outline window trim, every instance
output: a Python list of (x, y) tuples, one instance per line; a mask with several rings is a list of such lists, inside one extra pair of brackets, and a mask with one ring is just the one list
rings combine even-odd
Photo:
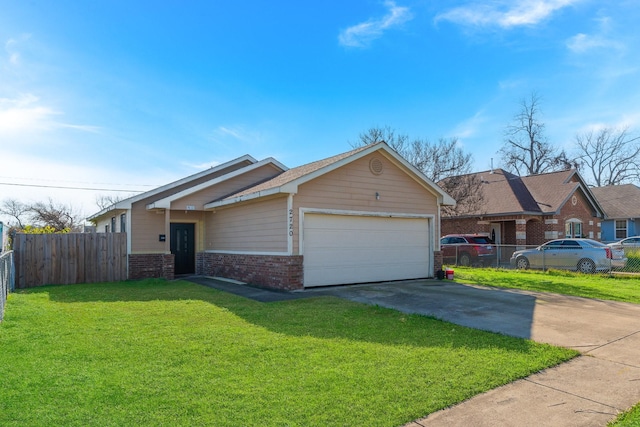
[(580, 219), (572, 218), (565, 221), (565, 238), (582, 238), (583, 232), (583, 223)]
[[(628, 237), (628, 221), (626, 220), (615, 220), (614, 223), (614, 231), (615, 239), (618, 240)], [(618, 223), (621, 223), (624, 222), (624, 228), (618, 227)], [(620, 230), (621, 231), (625, 232), (623, 236), (619, 236), (619, 234)]]

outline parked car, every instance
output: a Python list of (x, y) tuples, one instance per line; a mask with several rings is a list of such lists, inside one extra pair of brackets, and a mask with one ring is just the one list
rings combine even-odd
[(574, 270), (584, 273), (593, 273), (597, 271), (608, 271), (613, 268), (624, 268), (626, 259), (622, 250), (613, 248), (595, 240), (587, 239), (571, 239), (567, 238), (550, 241), (536, 248), (515, 251), (510, 259), (511, 265), (519, 269), (537, 268), (548, 269), (563, 269)]
[(463, 266), (480, 265), (490, 265), (496, 261), (496, 252), (494, 243), (488, 236), (473, 234), (450, 234), (441, 238), (440, 243), (443, 256), (443, 262), (446, 264), (454, 264)]
[(640, 236), (635, 236), (631, 237), (628, 237), (619, 241), (609, 244), (608, 246), (618, 249), (628, 250), (633, 249), (640, 249)]

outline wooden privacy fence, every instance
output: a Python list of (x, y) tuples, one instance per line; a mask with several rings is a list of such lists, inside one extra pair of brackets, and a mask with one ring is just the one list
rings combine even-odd
[(68, 233), (66, 234), (16, 234), (14, 240), (14, 248), (16, 276), (15, 283), (16, 288), (26, 288), (50, 284), (65, 284), (88, 283), (118, 281), (127, 279), (127, 258), (126, 233)]

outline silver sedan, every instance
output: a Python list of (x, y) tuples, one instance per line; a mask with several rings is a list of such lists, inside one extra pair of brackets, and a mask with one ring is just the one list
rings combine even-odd
[(621, 268), (625, 266), (626, 260), (623, 251), (615, 249), (595, 240), (587, 239), (571, 239), (567, 238), (550, 241), (536, 248), (522, 250), (514, 252), (510, 260), (511, 265), (519, 269), (537, 268), (544, 269), (563, 269), (574, 270), (584, 273), (593, 273), (597, 271), (608, 271), (614, 268)]

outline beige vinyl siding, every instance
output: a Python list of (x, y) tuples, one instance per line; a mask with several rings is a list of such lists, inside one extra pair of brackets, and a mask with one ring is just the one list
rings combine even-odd
[[(373, 153), (301, 185), (293, 199), (294, 215), (294, 254), (299, 254), (299, 208), (310, 208), (357, 211), (419, 214), (438, 215), (437, 197), (413, 179), (403, 170), (379, 153)], [(375, 157), (381, 160), (383, 167), (383, 172), (379, 175), (374, 175), (369, 168), (370, 160)], [(439, 236), (438, 221), (434, 221), (436, 236)], [(376, 193), (379, 193), (379, 200), (376, 199)]]
[[(165, 243), (159, 241), (159, 234), (166, 234), (165, 223), (165, 214), (163, 210), (147, 210), (146, 205), (191, 187), (216, 178), (222, 175), (246, 166), (246, 163), (236, 167), (231, 167), (183, 185), (154, 195), (134, 203), (131, 212), (131, 249), (132, 253), (167, 253), (169, 249), (169, 235)], [(196, 250), (204, 250), (204, 235), (205, 230), (204, 223), (205, 213), (202, 212), (203, 204), (212, 201), (217, 193), (222, 194), (227, 194), (232, 191), (236, 191), (247, 186), (250, 181), (257, 179), (265, 179), (278, 173), (276, 169), (266, 166), (246, 174), (251, 178), (241, 175), (199, 192), (190, 200), (191, 196), (183, 198), (176, 206), (181, 208), (170, 212), (172, 222), (196, 222)], [(181, 216), (186, 210), (186, 206), (196, 204), (196, 211), (187, 211), (186, 217)], [(204, 201), (197, 203), (198, 199)], [(194, 220), (190, 218), (198, 218)]]
[(267, 252), (287, 252), (287, 196), (281, 196), (274, 198), (236, 205), (230, 208), (205, 213), (207, 219), (206, 240), (206, 249), (214, 251)]
[(115, 232), (121, 232), (120, 225), (120, 219), (122, 214), (126, 214), (128, 212), (125, 210), (114, 210), (103, 216), (96, 222), (96, 232), (105, 232), (105, 226), (109, 225), (109, 232), (113, 232), (115, 230), (111, 230), (112, 218), (115, 217), (116, 221), (116, 227)]
[[(159, 234), (165, 234), (165, 211), (148, 211), (146, 208), (147, 199), (133, 204), (131, 211), (131, 216), (132, 230), (130, 231), (131, 239), (131, 253), (166, 253), (169, 249), (165, 242), (159, 242)], [(167, 235), (167, 242), (169, 240)]]
[(193, 206), (197, 210), (204, 210), (204, 205), (218, 199), (251, 186), (256, 183), (265, 181), (283, 172), (279, 169), (275, 168), (272, 164), (268, 164), (261, 167), (192, 194), (171, 202), (171, 209), (176, 210), (184, 210), (188, 206)]

